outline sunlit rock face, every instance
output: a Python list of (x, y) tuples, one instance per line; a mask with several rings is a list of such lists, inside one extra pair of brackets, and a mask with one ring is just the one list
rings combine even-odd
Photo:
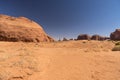
[(27, 42), (48, 42), (55, 41), (50, 37), (48, 36), (40, 25), (33, 21), (27, 18), (23, 17), (13, 17), (6, 15), (0, 14), (0, 41), (9, 41), (16, 42), (20, 41)]

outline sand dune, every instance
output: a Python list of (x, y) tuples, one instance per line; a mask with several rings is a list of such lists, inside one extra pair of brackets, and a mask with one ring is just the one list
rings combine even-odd
[(0, 42), (0, 80), (120, 80), (120, 52), (118, 51), (114, 52), (110, 50), (114, 47), (114, 44), (110, 41), (68, 41), (66, 42), (55, 42), (49, 43), (45, 42), (39, 43), (33, 43), (13, 42)]

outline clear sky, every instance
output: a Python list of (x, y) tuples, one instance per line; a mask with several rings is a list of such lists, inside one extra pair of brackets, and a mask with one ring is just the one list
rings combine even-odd
[(13, 16), (23, 16), (33, 20), (42, 25), (45, 31), (51, 36), (56, 39), (63, 38), (63, 37), (70, 38), (75, 38), (80, 34), (91, 34), (89, 35), (98, 34), (104, 36), (109, 36), (111, 32), (113, 32), (116, 28), (120, 28), (120, 0), (0, 0), (0, 14), (5, 14)]

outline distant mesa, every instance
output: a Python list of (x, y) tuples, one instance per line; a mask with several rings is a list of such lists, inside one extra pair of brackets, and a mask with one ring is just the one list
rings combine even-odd
[(90, 38), (93, 40), (99, 40), (100, 36), (96, 34), (97, 35), (94, 35)]
[(23, 17), (13, 17), (6, 15), (0, 14), (0, 41), (9, 41), (16, 42), (20, 41), (27, 42), (49, 42), (54, 41), (54, 39), (47, 35), (41, 26), (35, 22), (27, 18)]
[(68, 40), (72, 40), (71, 41), (75, 39), (71, 38)]
[(63, 40), (64, 41), (68, 41), (68, 39), (64, 37)]
[(80, 34), (77, 38), (77, 40), (98, 40), (102, 41), (103, 40), (109, 39), (109, 37), (104, 37), (96, 34), (91, 36), (87, 34)]
[(90, 40), (91, 38), (92, 37), (87, 34), (80, 34), (77, 38), (77, 40)]
[(120, 40), (120, 29), (116, 29), (115, 31), (110, 34), (110, 39), (113, 40)]
[(91, 38), (91, 40), (100, 40), (100, 41), (108, 39), (106, 38), (108, 37), (104, 37), (96, 34), (95, 36), (94, 34)]

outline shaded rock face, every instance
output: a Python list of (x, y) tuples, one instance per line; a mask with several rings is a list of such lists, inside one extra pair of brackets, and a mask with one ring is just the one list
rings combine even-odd
[(11, 41), (15, 42), (19, 41), (28, 42), (49, 42), (54, 41), (53, 39), (46, 34), (40, 25), (35, 22), (28, 19), (24, 17), (13, 17), (5, 15), (2, 15), (1, 13), (0, 18), (0, 41)]
[(91, 40), (99, 40), (100, 36), (98, 35), (93, 35), (91, 38)]
[(113, 40), (120, 40), (120, 29), (116, 29), (114, 33), (113, 31), (110, 35), (110, 39)]
[(102, 40), (100, 41), (105, 40), (108, 38), (106, 37), (104, 37), (99, 35), (93, 35), (91, 38), (91, 40)]
[(63, 41), (68, 41), (67, 38), (63, 38)]
[(91, 37), (89, 35), (85, 34), (80, 34), (77, 38), (77, 40), (90, 40)]
[(102, 37), (98, 35), (93, 35), (91, 38), (91, 40), (100, 40), (104, 37)]

